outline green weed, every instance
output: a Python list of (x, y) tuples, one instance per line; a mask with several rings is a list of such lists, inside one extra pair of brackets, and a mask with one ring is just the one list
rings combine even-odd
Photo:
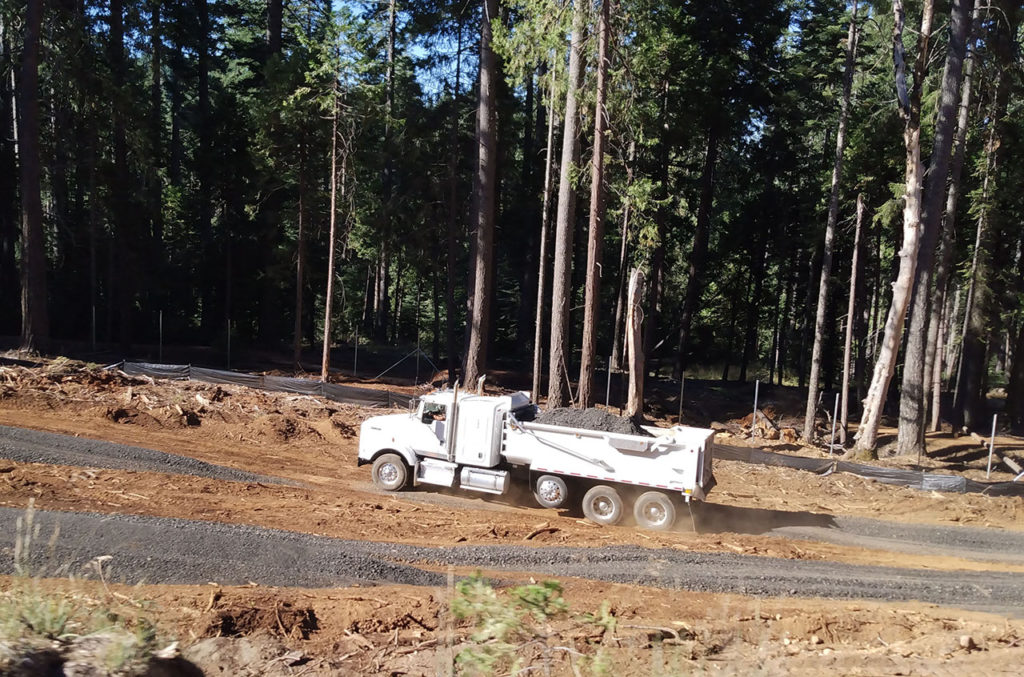
[(557, 621), (576, 631), (586, 626), (586, 636), (600, 636), (615, 629), (615, 619), (607, 602), (595, 613), (571, 617), (560, 583), (552, 581), (515, 587), (505, 591), (496, 590), (478, 574), (459, 581), (450, 607), (454, 617), (469, 623), (471, 627), (467, 646), (456, 655), (455, 662), (461, 673), (466, 675), (523, 674), (542, 668), (549, 670), (558, 659), (568, 659), (574, 673), (580, 675), (582, 668), (595, 675), (609, 674), (610, 666), (600, 646), (592, 654), (588, 645), (583, 652), (574, 647), (553, 645), (555, 635), (553, 624)]
[[(66, 585), (43, 584), (43, 578), (52, 576), (51, 571), (68, 567), (49, 568), (35, 563), (32, 556), (33, 549), (41, 540), (40, 526), (35, 520), (34, 504), (31, 500), (25, 515), (17, 520), (14, 551), (15, 575), (8, 589), (0, 593), (0, 644), (4, 649), (0, 658), (0, 674), (4, 674), (11, 661), (17, 664), (19, 655), (27, 655), (44, 647), (62, 656), (86, 650), (108, 675), (126, 676), (144, 673), (151, 658), (161, 643), (153, 623), (144, 615), (145, 603), (110, 591), (107, 585), (109, 556), (96, 557), (86, 568), (97, 574), (103, 589), (101, 594), (87, 593), (72, 576)], [(56, 528), (47, 542), (51, 556), (60, 531)]]

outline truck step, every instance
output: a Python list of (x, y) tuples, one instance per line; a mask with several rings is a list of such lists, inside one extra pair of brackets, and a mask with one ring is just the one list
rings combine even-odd
[(460, 474), (460, 484), (461, 488), (492, 494), (504, 494), (508, 489), (510, 480), (508, 472), (471, 467), (464, 467)]
[(417, 465), (415, 477), (415, 485), (426, 484), (450, 487), (454, 485), (455, 475), (457, 465), (450, 462), (432, 459), (421, 459)]

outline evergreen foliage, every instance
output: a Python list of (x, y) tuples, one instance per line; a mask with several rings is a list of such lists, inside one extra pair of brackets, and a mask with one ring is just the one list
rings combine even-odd
[[(482, 3), (453, 1), (201, 0), (185, 3), (139, 0), (59, 2), (0, 0), (0, 336), (21, 334), (25, 297), (48, 312), (49, 323), (35, 328), (34, 347), (77, 341), (127, 349), (156, 343), (162, 318), (163, 342), (224, 348), (228, 342), (280, 351), (321, 345), (331, 181), (341, 181), (332, 343), (422, 344), (463, 364), (471, 273), (477, 142), (474, 123)], [(600, 372), (622, 326), (615, 319), (627, 270), (647, 269), (646, 340), (649, 373), (704, 373), (805, 386), (809, 363), (850, 7), (836, 0), (618, 0), (612, 3), (604, 174), (607, 191), (596, 352)], [(928, 291), (943, 305), (943, 389), (959, 390), (963, 412), (977, 411), (990, 387), (1007, 387), (1009, 418), (1024, 424), (1024, 244), (1021, 152), (1020, 6), (1002, 0), (980, 7), (974, 37), (975, 72), (963, 176), (954, 220), (953, 271), (947, 289)], [(503, 0), (492, 25), (498, 58), (496, 211), (487, 350), (491, 367), (529, 369), (533, 340), (548, 116), (563, 116), (572, 4), (569, 0)], [(858, 8), (860, 33), (822, 354), (821, 385), (833, 390), (841, 380), (843, 326), (854, 322), (854, 403), (866, 392), (901, 250), (904, 150), (893, 75), (891, 4), (865, 3)], [(582, 334), (588, 172), (583, 162), (572, 178), (576, 188), (567, 371), (575, 377)], [(922, 100), (922, 158), (928, 163), (948, 35), (949, 5), (939, 2)], [(593, 148), (597, 3), (586, 3), (585, 76), (580, 101), (581, 158)], [(852, 255), (854, 203), (860, 192), (867, 206), (855, 318), (844, 318)], [(30, 10), (41, 5), (37, 88), (25, 88)], [(338, 94), (344, 177), (330, 175), (335, 90)], [(21, 177), (36, 128), (40, 183), (35, 189)], [(39, 191), (42, 221), (25, 220), (22, 200)], [(34, 264), (27, 239), (32, 232), (43, 241), (43, 269)], [(921, 3), (907, 3), (907, 27), (919, 22)], [(915, 38), (908, 29), (903, 39), (912, 60)]]

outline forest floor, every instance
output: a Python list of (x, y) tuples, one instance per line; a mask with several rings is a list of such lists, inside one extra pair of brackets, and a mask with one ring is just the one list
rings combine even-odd
[[(93, 467), (81, 461), (62, 463), (0, 460), (0, 505), (24, 510), (31, 500), (37, 510), (151, 516), (270, 528), (345, 540), (429, 546), (590, 547), (597, 553), (615, 545), (876, 567), (881, 579), (893, 568), (921, 572), (1024, 572), (1024, 553), (1016, 544), (995, 555), (970, 546), (942, 548), (942, 541), (918, 546), (872, 534), (926, 526), (946, 535), (949, 527), (1019, 543), (1024, 527), (1024, 498), (915, 491), (843, 474), (824, 477), (789, 469), (715, 461), (717, 484), (705, 509), (671, 533), (647, 532), (628, 527), (597, 528), (572, 513), (534, 508), (530, 502), (421, 490), (385, 495), (370, 483), (368, 468), (356, 466), (358, 426), (379, 411), (327, 402), (312, 397), (190, 382), (152, 381), (59, 360), (38, 368), (0, 366), (0, 425), (106, 441), (165, 452), (217, 466), (279, 479), (284, 483), (224, 479), (181, 471)], [(956, 673), (1015, 674), (1024, 657), (1024, 608), (992, 614), (906, 598), (890, 602), (791, 595), (782, 597), (681, 590), (559, 576), (571, 613), (544, 620), (531, 635), (512, 638), (520, 656), (538, 665), (549, 656), (556, 674), (588, 674), (610, 661), (612, 674), (639, 675), (703, 672), (731, 674), (951, 674)], [(85, 596), (148, 601), (144, 609), (206, 674), (446, 674), (460, 650), (483, 654), (496, 643), (474, 643), (467, 622), (450, 618), (454, 587), (394, 585), (322, 588), (219, 584), (201, 579), (186, 585), (115, 585), (107, 581), (43, 579), (38, 584), (54, 590), (72, 587)], [(750, 439), (738, 404), (708, 384), (687, 384), (683, 422), (715, 426), (730, 444), (822, 457), (824, 453), (793, 441)], [(984, 479), (986, 458), (977, 439), (931, 434), (923, 468)], [(800, 399), (777, 391), (765, 411), (782, 423), (803, 415)], [(508, 582), (542, 581), (551, 576), (507, 568), (485, 572)], [(671, 425), (679, 401), (665, 400), (656, 423)], [(1024, 440), (1000, 435), (997, 449), (1020, 450)], [(470, 574), (473, 568), (436, 566), (438, 573)], [(1008, 482), (1013, 476), (1000, 466), (991, 480)], [(18, 579), (3, 576), (0, 587), (9, 591)], [(614, 615), (618, 626), (598, 622)]]

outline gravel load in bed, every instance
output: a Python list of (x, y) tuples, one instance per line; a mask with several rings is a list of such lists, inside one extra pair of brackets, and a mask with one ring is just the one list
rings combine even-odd
[(629, 418), (615, 415), (598, 408), (579, 409), (573, 408), (557, 408), (541, 412), (533, 421), (541, 424), (571, 427), (621, 434), (652, 436)]

